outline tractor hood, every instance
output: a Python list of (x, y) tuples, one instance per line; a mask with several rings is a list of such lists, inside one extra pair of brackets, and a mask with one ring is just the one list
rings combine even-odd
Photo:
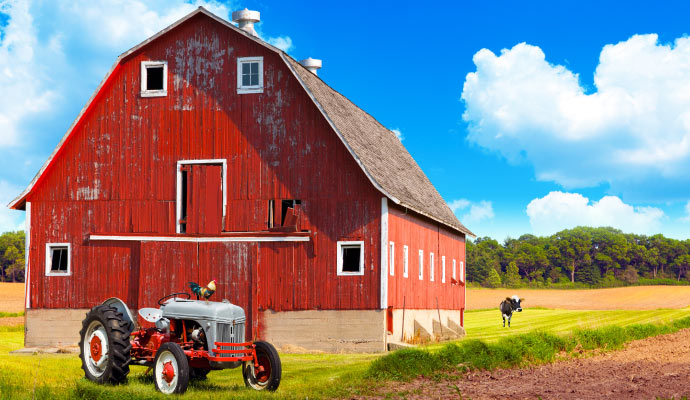
[(163, 313), (163, 317), (178, 319), (205, 320), (223, 322), (233, 324), (244, 323), (246, 319), (244, 310), (240, 307), (233, 304), (225, 300), (221, 302), (210, 302), (199, 300), (187, 300), (179, 299), (171, 299), (165, 302), (161, 307)]

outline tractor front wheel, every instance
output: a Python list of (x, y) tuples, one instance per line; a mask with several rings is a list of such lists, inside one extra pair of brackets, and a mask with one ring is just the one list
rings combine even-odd
[(258, 390), (262, 390), (275, 391), (278, 387), (280, 383), (282, 372), (281, 362), (278, 354), (274, 346), (267, 342), (258, 341), (254, 342), (258, 366), (260, 368), (256, 368), (253, 361), (244, 362), (243, 367), (243, 376), (246, 386)]
[(171, 342), (166, 342), (160, 346), (157, 352), (154, 364), (154, 380), (156, 389), (165, 394), (181, 394), (186, 391), (190, 376), (190, 369), (187, 358), (184, 352), (178, 344)]
[(129, 339), (132, 328), (131, 324), (123, 318), (122, 313), (118, 312), (116, 308), (106, 305), (99, 305), (90, 310), (83, 321), (80, 333), (80, 357), (82, 361), (82, 368), (87, 379), (99, 383), (112, 383), (117, 384), (125, 381), (129, 371), (131, 345)]

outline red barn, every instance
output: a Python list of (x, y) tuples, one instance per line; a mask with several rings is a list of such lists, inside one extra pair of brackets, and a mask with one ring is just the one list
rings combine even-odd
[(27, 234), (26, 346), (76, 344), (84, 311), (110, 297), (120, 297), (133, 308), (152, 307), (164, 295), (187, 290), (187, 282), (219, 281), (215, 300), (227, 299), (245, 308), (248, 317), (247, 336), (311, 349), (370, 351), (384, 350), (388, 341), (425, 333), (463, 334), (465, 238), (472, 234), (461, 224), (395, 135), (289, 55), (256, 37), (252, 25), (259, 13), (239, 12), (239, 28), (201, 8), (121, 55), (30, 185), (9, 206), (26, 212)]

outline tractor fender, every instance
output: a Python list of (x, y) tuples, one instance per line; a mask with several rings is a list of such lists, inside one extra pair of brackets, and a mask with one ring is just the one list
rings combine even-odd
[(115, 296), (104, 301), (102, 304), (116, 308), (118, 312), (122, 313), (124, 322), (130, 322), (132, 329), (136, 325), (136, 321), (133, 316), (125, 302)]

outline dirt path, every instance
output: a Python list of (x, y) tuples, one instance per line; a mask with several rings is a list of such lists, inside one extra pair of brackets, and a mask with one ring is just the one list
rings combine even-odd
[(545, 289), (499, 289), (467, 288), (467, 310), (477, 309), (496, 308), (502, 299), (513, 295), (517, 295), (525, 299), (524, 306), (529, 307), (537, 306), (551, 308), (585, 310), (605, 310), (618, 309), (639, 310), (665, 308), (684, 308), (690, 306), (690, 286), (640, 286), (622, 288), (600, 289), (566, 290)]
[(392, 383), (389, 389), (393, 398), (397, 394), (408, 399), (538, 399), (654, 399), (658, 397), (679, 399), (690, 394), (690, 328), (673, 334), (659, 336), (629, 343), (624, 350), (617, 351), (586, 358), (575, 359), (531, 368), (476, 372), (450, 380), (437, 382), (423, 378), (407, 383)]

